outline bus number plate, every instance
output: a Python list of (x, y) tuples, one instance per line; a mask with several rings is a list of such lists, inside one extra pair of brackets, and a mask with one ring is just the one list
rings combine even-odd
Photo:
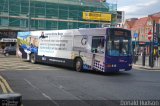
[(125, 69), (119, 69), (119, 71), (125, 71)]

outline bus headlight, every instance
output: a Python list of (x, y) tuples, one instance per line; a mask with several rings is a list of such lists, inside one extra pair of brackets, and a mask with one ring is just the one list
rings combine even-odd
[(128, 66), (132, 66), (132, 64), (128, 64)]
[(107, 64), (106, 67), (117, 67), (116, 64)]
[(116, 67), (116, 64), (113, 64), (112, 67)]

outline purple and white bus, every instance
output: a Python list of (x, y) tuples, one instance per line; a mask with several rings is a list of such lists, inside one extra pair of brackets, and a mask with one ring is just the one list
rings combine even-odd
[(82, 29), (78, 29), (58, 30), (46, 30), (40, 31), (22, 32), (18, 32), (18, 39), (17, 37), (19, 47), (18, 52), (22, 58), (28, 60), (33, 63), (44, 63), (57, 65), (62, 66), (73, 67), (76, 71), (91, 70), (95, 70), (103, 72), (117, 72), (122, 70), (127, 71), (131, 70), (132, 68), (132, 51), (131, 46), (132, 48), (131, 41), (132, 43), (131, 36), (131, 32), (128, 30), (120, 28), (86, 28)]

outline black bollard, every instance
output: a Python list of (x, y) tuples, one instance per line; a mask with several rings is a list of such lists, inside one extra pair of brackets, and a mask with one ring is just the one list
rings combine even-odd
[(154, 67), (155, 57), (156, 56), (152, 55), (151, 62), (151, 68), (153, 68)]
[(149, 66), (151, 66), (151, 56), (149, 54)]
[(142, 56), (142, 65), (145, 66), (145, 59), (146, 55), (145, 51), (143, 51)]
[(9, 93), (11, 94), (0, 94), (0, 106), (21, 106), (22, 104), (22, 98), (21, 94), (13, 93)]
[(135, 52), (133, 52), (132, 60), (134, 64), (136, 63), (135, 58)]
[(136, 54), (136, 63), (138, 60), (138, 54)]
[(133, 57), (133, 63), (135, 64), (136, 63), (135, 54)]

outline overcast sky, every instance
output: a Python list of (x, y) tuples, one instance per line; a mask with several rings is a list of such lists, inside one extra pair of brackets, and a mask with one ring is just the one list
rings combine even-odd
[(160, 0), (107, 0), (107, 2), (112, 3), (116, 3), (117, 1), (118, 6), (118, 10), (123, 11), (125, 11), (125, 19), (132, 18), (139, 18), (147, 16), (150, 14), (151, 14), (155, 13), (160, 12)]

